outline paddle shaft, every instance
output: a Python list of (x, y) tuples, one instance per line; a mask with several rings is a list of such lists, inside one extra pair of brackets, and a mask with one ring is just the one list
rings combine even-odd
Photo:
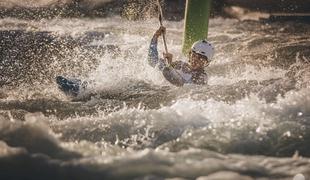
[[(160, 26), (163, 26), (162, 17), (163, 19), (163, 12), (160, 4), (160, 0), (157, 0), (159, 12), (159, 18)], [(166, 40), (166, 35), (167, 34), (163, 33), (163, 37), (162, 35), (164, 44), (166, 55), (168, 52), (168, 50)]]
[[(170, 73), (168, 69), (166, 69), (166, 72), (164, 69), (163, 74), (168, 81), (173, 84), (177, 86), (183, 86), (184, 83), (182, 77), (179, 72), (175, 71), (173, 72), (178, 76), (174, 78), (171, 78), (169, 75)], [(162, 17), (163, 19), (163, 12), (160, 4), (160, 0), (157, 0), (159, 12), (159, 18), (160, 26), (163, 26)], [(166, 36), (164, 31), (163, 36), (163, 40), (165, 48), (166, 55), (167, 53), (168, 55), (168, 50), (166, 40)], [(170, 63), (169, 63), (167, 59), (166, 60), (168, 63), (168, 67), (165, 68), (172, 68)], [(169, 77), (166, 77), (167, 76)]]

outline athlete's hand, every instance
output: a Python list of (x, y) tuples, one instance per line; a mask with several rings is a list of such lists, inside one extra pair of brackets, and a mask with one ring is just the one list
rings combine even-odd
[(166, 33), (166, 28), (164, 26), (160, 26), (160, 27), (155, 33), (156, 38), (157, 37), (161, 36), (161, 35)]
[(166, 59), (169, 65), (170, 64), (172, 63), (173, 55), (170, 53), (163, 53), (164, 60), (165, 59)]

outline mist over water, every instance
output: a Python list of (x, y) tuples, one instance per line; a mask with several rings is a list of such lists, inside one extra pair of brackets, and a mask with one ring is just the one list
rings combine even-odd
[[(310, 56), (309, 25), (295, 22), (265, 22), (228, 20), (220, 18), (211, 19), (209, 39), (217, 49), (214, 60), (206, 70), (210, 78), (208, 86), (187, 85), (181, 88), (170, 85), (161, 74), (147, 64), (147, 53), (150, 40), (157, 27), (158, 21), (154, 19), (143, 21), (127, 21), (118, 17), (101, 19), (59, 19), (35, 21), (18, 20), (9, 18), (0, 20), (1, 35), (7, 37), (1, 45), (2, 51), (0, 67), (6, 67), (0, 77), (1, 86), (0, 97), (0, 166), (6, 170), (0, 173), (1, 177), (35, 179), (87, 179), (163, 179), (168, 178), (207, 179), (228, 177), (232, 179), (292, 179), (298, 173), (310, 177), (309, 143), (310, 98), (309, 84), (310, 76)], [(88, 89), (76, 98), (67, 97), (59, 91), (53, 77), (58, 75), (77, 77), (90, 82)], [(176, 60), (186, 60), (181, 51), (183, 21), (167, 23), (168, 48)], [(40, 171), (36, 177), (32, 173), (40, 164)], [(16, 44), (24, 44), (15, 49), (9, 48)], [(28, 166), (21, 166), (19, 162), (25, 162)], [(7, 162), (13, 166), (5, 166)], [(163, 50), (162, 42), (159, 49)]]
[(92, 7), (104, 4), (105, 3), (113, 1), (111, 0), (84, 0), (80, 1), (68, 0), (27, 0), (19, 1), (21, 0), (1, 0), (0, 3), (0, 7), (3, 8), (22, 8), (20, 7), (27, 8), (34, 8), (59, 6), (63, 6), (68, 4), (77, 3), (77, 2), (81, 4), (81, 6), (86, 5), (84, 6)]

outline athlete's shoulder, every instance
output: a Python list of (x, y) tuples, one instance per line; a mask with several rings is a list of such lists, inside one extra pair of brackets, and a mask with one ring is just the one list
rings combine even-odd
[(182, 69), (190, 66), (189, 65), (189, 64), (183, 61), (175, 61), (171, 63), (171, 66), (175, 69)]

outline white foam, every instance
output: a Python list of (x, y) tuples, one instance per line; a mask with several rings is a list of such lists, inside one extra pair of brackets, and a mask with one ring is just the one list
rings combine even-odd
[[(293, 120), (297, 118), (307, 118), (310, 114), (310, 92), (306, 89), (290, 92), (284, 97), (278, 97), (276, 103), (267, 103), (253, 94), (232, 104), (212, 99), (205, 101), (193, 100), (190, 98), (178, 99), (175, 103), (170, 106), (165, 106), (158, 109), (131, 108), (125, 107), (122, 109), (108, 114), (102, 113), (98, 116), (69, 118), (63, 121), (53, 121), (51, 125), (55, 127), (61, 127), (63, 131), (71, 131), (68, 129), (73, 129), (78, 132), (94, 131), (91, 129), (99, 129), (104, 132), (108, 131), (109, 136), (115, 136), (118, 134), (128, 134), (128, 138), (137, 139), (154, 138), (154, 132), (161, 133), (167, 133), (173, 136), (181, 136), (177, 134), (193, 127), (198, 128), (207, 128), (211, 127), (216, 129), (228, 126), (232, 129), (238, 129), (248, 127), (253, 127), (258, 134), (263, 134), (277, 127), (277, 124), (289, 120)], [(118, 132), (114, 127), (127, 127)], [(290, 131), (290, 136), (294, 135)]]
[(250, 65), (246, 65), (243, 67), (239, 67), (239, 69), (232, 69), (228, 72), (224, 72), (222, 76), (214, 75), (215, 76), (210, 76), (208, 83), (210, 85), (230, 85), (244, 80), (248, 81), (252, 80), (261, 81), (272, 79), (274, 79), (283, 78), (286, 72), (287, 71), (279, 68), (269, 67), (259, 67)]

